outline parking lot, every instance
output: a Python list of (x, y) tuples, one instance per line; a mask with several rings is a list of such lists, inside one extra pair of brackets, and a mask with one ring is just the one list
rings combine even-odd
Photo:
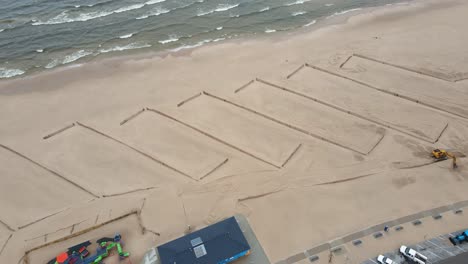
[[(424, 255), (428, 258), (427, 264), (462, 264), (467, 263), (468, 253), (468, 242), (457, 246), (453, 246), (450, 242), (448, 238), (462, 232), (462, 230), (449, 234), (447, 234), (430, 239), (417, 244), (407, 246), (412, 248)], [(409, 260), (405, 260), (403, 256), (399, 252), (398, 248), (393, 251), (383, 254), (384, 256), (388, 257), (397, 263), (401, 264), (408, 263), (414, 263)], [(378, 264), (376, 257), (367, 260), (361, 263), (363, 264)], [(456, 256), (456, 258), (452, 258)]]

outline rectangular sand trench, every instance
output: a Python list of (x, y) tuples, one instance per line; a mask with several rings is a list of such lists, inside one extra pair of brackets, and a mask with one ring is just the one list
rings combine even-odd
[(36, 221), (44, 218), (65, 209), (74, 204), (88, 200), (93, 198), (93, 196), (61, 178), (33, 163), (4, 148), (0, 148), (0, 175), (1, 179), (0, 190), (0, 207), (2, 211), (0, 220), (12, 228), (20, 228)]
[(225, 154), (216, 146), (217, 142), (209, 138), (204, 135), (165, 117), (151, 111), (145, 111), (132, 121), (119, 128), (115, 133), (126, 142), (150, 155), (198, 180), (202, 178), (224, 162), (227, 158)]
[(48, 149), (43, 158), (46, 164), (74, 182), (97, 195), (113, 195), (145, 189), (169, 182), (176, 182), (179, 180), (189, 179), (179, 175), (147, 157), (119, 143), (97, 133), (81, 126), (75, 126), (65, 134), (59, 135), (52, 138), (48, 139), (47, 144)]
[(117, 233), (121, 233), (123, 244), (122, 250), (130, 253), (130, 257), (119, 262), (117, 251), (116, 249), (112, 249), (108, 258), (105, 258), (103, 262), (110, 264), (126, 263), (138, 263), (142, 258), (145, 251), (153, 245), (155, 239), (153, 234), (147, 232), (144, 234), (139, 222), (137, 214), (133, 213), (119, 219), (111, 221), (98, 226), (94, 229), (85, 230), (80, 234), (76, 234), (70, 235), (28, 250), (25, 257), (31, 263), (46, 263), (60, 253), (66, 250), (67, 248), (89, 240), (93, 244), (88, 249), (91, 255), (95, 254), (96, 240), (105, 237), (112, 237)]
[(204, 95), (177, 110), (178, 116), (193, 127), (213, 137), (227, 145), (237, 149), (259, 160), (279, 168), (288, 158), (301, 142), (302, 135), (295, 131), (287, 128), (274, 122), (219, 100)]
[(257, 81), (249, 86), (249, 88), (233, 96), (235, 102), (280, 121), (291, 125), (318, 137), (322, 137), (339, 146), (356, 151), (362, 154), (368, 154), (383, 137), (385, 129), (365, 120), (347, 114), (332, 108), (297, 95)]
[(314, 69), (310, 67), (305, 67), (300, 71), (287, 81), (280, 81), (287, 88), (306, 97), (318, 100), (326, 103), (351, 114), (356, 115), (368, 120), (396, 130), (431, 143), (437, 140), (447, 124), (447, 118), (443, 115), (424, 106), (390, 95), (378, 91), (323, 71)]
[(357, 56), (353, 56), (343, 67), (349, 77), (365, 83), (389, 93), (396, 94), (431, 107), (463, 117), (468, 118), (468, 94), (458, 90), (449, 83), (410, 71), (361, 57)]

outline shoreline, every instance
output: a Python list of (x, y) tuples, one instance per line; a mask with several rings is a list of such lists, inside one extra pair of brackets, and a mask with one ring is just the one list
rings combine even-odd
[[(27, 250), (42, 247), (29, 258), (31, 263), (42, 262), (57, 254), (72, 241), (49, 247), (46, 243), (76, 235), (76, 241), (108, 236), (117, 231), (122, 233), (133, 263), (138, 263), (147, 249), (181, 236), (188, 228), (195, 230), (236, 214), (245, 215), (269, 259), (274, 262), (286, 259), (314, 246), (343, 236), (350, 238), (357, 231), (374, 229), (401, 217), (408, 219), (448, 205), (468, 200), (468, 104), (468, 63), (468, 36), (463, 34), (468, 4), (461, 0), (416, 0), (404, 5), (358, 10), (294, 32), (283, 32), (217, 44), (210, 44), (175, 54), (148, 53), (114, 57), (17, 79), (0, 81), (0, 162), (9, 165), (0, 167), (0, 205), (4, 212), (0, 217), (0, 242), (7, 241), (0, 255), (0, 263), (20, 262)], [(424, 236), (428, 226), (443, 230), (453, 227), (443, 221), (451, 219), (460, 225), (465, 216), (447, 211), (440, 221), (427, 221), (397, 234), (402, 236), (383, 235), (378, 246), (373, 236), (364, 237), (362, 252), (352, 244), (349, 257), (355, 260), (385, 252), (398, 243), (410, 244)], [(459, 168), (453, 169), (451, 160), (437, 162), (429, 155), (436, 148), (454, 152)], [(336, 258), (334, 264), (343, 264), (346, 252)], [(92, 228), (92, 235), (78, 233)], [(329, 252), (318, 253), (324, 261)], [(125, 216), (121, 222), (108, 222)]]
[[(281, 41), (287, 41), (289, 37), (297, 37), (305, 34), (309, 35), (317, 31), (325, 30), (338, 26), (345, 26), (349, 20), (355, 17), (364, 17), (374, 12), (391, 12), (392, 10), (398, 12), (398, 7), (403, 6), (410, 8), (417, 5), (432, 2), (429, 0), (402, 0), (404, 1), (379, 6), (356, 8), (338, 11), (331, 15), (319, 17), (311, 21), (309, 26), (305, 25), (291, 30), (277, 31), (270, 33), (265, 32), (237, 38), (236, 37), (225, 39), (219, 42), (212, 40), (206, 44), (202, 43), (198, 43), (189, 48), (177, 47), (178, 51), (168, 50), (151, 50), (151, 47), (145, 48), (149, 50), (139, 51), (139, 49), (131, 49), (126, 51), (110, 52), (109, 54), (103, 53), (97, 55), (87, 60), (86, 58), (81, 62), (60, 65), (50, 69), (42, 69), (28, 73), (27, 72), (12, 77), (4, 78), (0, 78), (0, 83), (10, 81), (28, 78), (32, 78), (46, 74), (51, 74), (71, 70), (76, 68), (87, 67), (91, 65), (113, 63), (111, 62), (119, 63), (128, 60), (163, 59), (170, 56), (174, 57), (187, 56), (203, 48), (208, 48), (219, 45), (242, 44), (258, 41), (268, 41), (272, 42)], [(9, 69), (13, 71), (18, 69)]]

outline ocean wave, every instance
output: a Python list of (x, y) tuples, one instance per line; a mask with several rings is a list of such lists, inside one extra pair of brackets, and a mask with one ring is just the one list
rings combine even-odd
[(41, 53), (45, 50), (42, 49), (37, 49), (36, 52)]
[(127, 34), (125, 35), (119, 36), (119, 38), (124, 39), (129, 38), (133, 36), (133, 33), (129, 33), (131, 34)]
[(65, 57), (62, 62), (62, 64), (67, 64), (75, 61), (86, 56), (93, 54), (94, 53), (90, 51), (80, 50), (66, 56)]
[(314, 20), (304, 25), (303, 27), (307, 27), (313, 25), (318, 21)]
[(55, 67), (59, 64), (59, 60), (57, 59), (53, 59), (52, 61), (48, 63), (45, 67), (46, 69), (50, 69)]
[(232, 5), (220, 5), (215, 9), (204, 12), (198, 13), (197, 16), (202, 16), (210, 14), (217, 12), (222, 12), (235, 8), (239, 6), (239, 4), (234, 4)]
[(246, 17), (248, 16), (257, 15), (257, 14), (272, 10), (278, 9), (284, 7), (282, 6), (278, 6), (276, 7), (266, 7), (257, 11), (255, 10), (256, 11), (241, 14), (233, 15), (229, 16), (232, 18)]
[(329, 7), (335, 5), (332, 3), (328, 3), (324, 5), (327, 7)]
[(121, 13), (133, 10), (139, 9), (145, 6), (145, 4), (136, 4), (124, 7), (123, 7), (109, 11), (92, 12), (86, 13), (81, 13), (76, 16), (71, 15), (66, 11), (65, 11), (54, 17), (46, 21), (33, 21), (32, 25), (36, 26), (41, 25), (50, 25), (67, 23), (78, 22), (82, 22), (98, 18), (107, 16), (118, 13)]
[(216, 30), (218, 30), (218, 31), (223, 29), (222, 25), (221, 27), (217, 27)]
[(286, 4), (285, 6), (289, 6), (303, 4), (312, 0), (297, 0), (297, 1)]
[(187, 49), (191, 49), (202, 46), (203, 45), (207, 43), (213, 42), (221, 41), (221, 39), (214, 39), (216, 40), (210, 39), (205, 39), (207, 40), (203, 40), (195, 44), (191, 45), (187, 45), (181, 46), (177, 48), (171, 50), (169, 51), (176, 52)]
[(151, 13), (146, 14), (142, 16), (136, 18), (137, 20), (149, 18), (148, 17), (156, 16), (160, 16), (159, 15), (171, 12), (171, 10), (167, 9), (158, 9), (156, 10)]
[(0, 78), (10, 78), (12, 77), (21, 75), (25, 73), (25, 71), (18, 69), (13, 69), (1, 68), (0, 66)]
[(333, 14), (327, 17), (327, 18), (331, 18), (332, 17), (341, 15), (351, 12), (357, 11), (363, 9), (361, 8), (353, 8), (355, 9), (350, 9), (337, 12), (336, 12)]
[(50, 69), (54, 68), (59, 65), (62, 64), (62, 65), (70, 63), (78, 60), (83, 57), (93, 54), (93, 52), (82, 50), (80, 50), (66, 56), (62, 59), (55, 58), (46, 65), (44, 66), (46, 69)]
[(263, 32), (268, 33), (273, 33), (277, 31), (274, 29), (267, 29)]
[(300, 11), (298, 12), (292, 13), (292, 16), (297, 16), (302, 15), (308, 13), (304, 11)]
[(147, 5), (151, 5), (164, 2), (167, 0), (150, 0), (145, 3)]
[(165, 44), (178, 41), (179, 39), (178, 37), (174, 36), (170, 36), (170, 38), (165, 40), (158, 41), (159, 43), (164, 44)]
[(6, 29), (0, 29), (0, 32), (2, 32)]
[(100, 53), (105, 53), (117, 51), (121, 51), (128, 50), (146, 48), (151, 47), (151, 45), (149, 44), (144, 44), (133, 43), (123, 46), (115, 46), (111, 48), (106, 49), (102, 49), (101, 48)]

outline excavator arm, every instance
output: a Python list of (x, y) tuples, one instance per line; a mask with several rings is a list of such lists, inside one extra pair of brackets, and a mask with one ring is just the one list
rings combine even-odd
[(455, 155), (449, 152), (447, 152), (447, 156), (451, 158), (452, 160), (453, 168), (457, 168), (458, 167), (457, 163), (457, 159)]

